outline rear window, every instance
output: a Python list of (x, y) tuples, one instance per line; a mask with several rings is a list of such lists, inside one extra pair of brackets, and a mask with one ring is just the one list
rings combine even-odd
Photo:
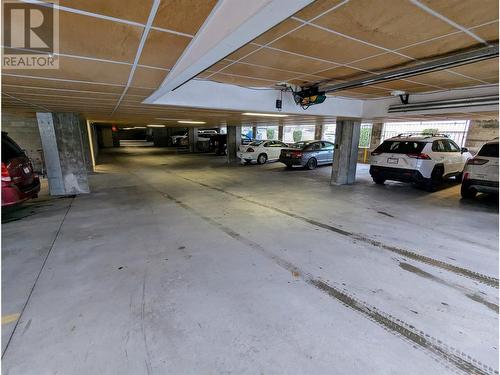
[(263, 140), (257, 140), (259, 141), (254, 141), (249, 144), (251, 146), (258, 146), (264, 142)]
[(405, 154), (416, 153), (421, 153), (421, 152), (425, 146), (426, 142), (406, 141), (385, 141), (375, 149), (374, 152), (385, 153)]
[(306, 145), (310, 143), (311, 142), (305, 141), (301, 141), (294, 143), (289, 147), (301, 149), (305, 147)]
[(16, 158), (14, 157), (24, 156), (23, 152), (9, 137), (5, 136), (2, 135), (2, 161), (6, 162), (11, 159)]
[(480, 150), (478, 154), (478, 156), (490, 157), (494, 157), (498, 158), (499, 156), (499, 144), (497, 143), (493, 143), (491, 144), (485, 144)]

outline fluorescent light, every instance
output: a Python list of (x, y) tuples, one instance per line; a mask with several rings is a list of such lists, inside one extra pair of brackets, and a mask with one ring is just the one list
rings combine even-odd
[(132, 129), (144, 129), (147, 127), (143, 126), (136, 126)]
[(131, 130), (135, 128), (130, 127), (125, 127), (127, 128), (122, 128), (122, 130)]
[(154, 118), (158, 120), (171, 121), (177, 121), (182, 120), (184, 119), (174, 118)]
[(151, 124), (147, 125), (147, 127), (156, 128), (164, 128), (165, 126), (166, 125), (158, 124)]
[(184, 120), (180, 120), (176, 122), (179, 122), (177, 123), (188, 124), (206, 124), (206, 122), (202, 121), (198, 121)]
[(286, 117), (289, 115), (283, 114), (276, 114), (262, 113), (258, 113), (246, 112), (241, 115), (251, 116), (255, 116), (270, 117)]

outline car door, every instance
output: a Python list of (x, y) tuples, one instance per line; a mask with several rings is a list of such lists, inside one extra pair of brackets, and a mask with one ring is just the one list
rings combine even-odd
[(329, 142), (322, 142), (322, 153), (324, 153), (324, 161), (325, 163), (329, 163), (333, 162), (333, 156), (334, 144), (333, 144)]
[(313, 157), (317, 160), (318, 164), (321, 164), (325, 162), (324, 160), (324, 156), (322, 152), (322, 146), (321, 142), (315, 142), (311, 144), (307, 148), (310, 153), (308, 156), (309, 160), (312, 156)]
[(452, 163), (449, 157), (450, 152), (447, 152), (448, 145), (444, 141), (446, 140), (435, 140), (432, 145), (432, 150), (433, 152), (432, 159), (436, 161), (436, 164), (442, 164), (444, 167), (444, 174), (452, 173), (453, 167)]
[(279, 152), (277, 152), (278, 148), (276, 146), (276, 141), (270, 141), (266, 142), (266, 152), (268, 155), (268, 159), (270, 160), (274, 160), (278, 158), (279, 156)]
[(453, 171), (456, 172), (460, 173), (463, 171), (465, 164), (466, 160), (463, 159), (463, 155), (462, 154), (461, 149), (454, 141), (450, 140), (445, 140), (445, 141), (448, 145), (447, 150), (449, 154), (449, 157), (452, 162), (453, 166)]

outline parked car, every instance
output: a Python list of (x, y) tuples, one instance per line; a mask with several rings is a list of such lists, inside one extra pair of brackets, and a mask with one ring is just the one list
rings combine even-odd
[[(215, 152), (216, 155), (225, 155), (227, 152), (227, 134), (219, 134), (215, 135), (211, 135), (209, 145), (209, 150)], [(253, 141), (245, 135), (241, 133), (241, 145), (247, 145)]]
[(258, 140), (252, 142), (246, 146), (240, 146), (240, 150), (238, 156), (244, 164), (248, 164), (254, 161), (258, 164), (263, 164), (269, 161), (274, 160), (278, 160), (280, 156), (281, 150), (289, 147), (286, 143), (276, 140)]
[(279, 161), (285, 164), (287, 168), (291, 168), (297, 165), (313, 170), (319, 165), (330, 164), (333, 162), (334, 148), (334, 144), (328, 141), (316, 140), (311, 141), (305, 141), (297, 142), (288, 148), (281, 149)]
[(429, 191), (435, 191), (445, 178), (454, 177), (458, 180), (461, 180), (465, 164), (472, 156), (466, 148), (461, 148), (445, 135), (400, 135), (386, 140), (371, 153), (370, 164), (370, 174), (376, 184), (383, 184), (387, 180), (416, 183), (423, 186)]
[(491, 193), (499, 193), (499, 140), (494, 140), (484, 144), (479, 151), (477, 155), (467, 161), (464, 171), (461, 189), (461, 194), (463, 198), (474, 198), (478, 192)]
[(33, 167), (31, 162), (22, 149), (8, 136), (6, 132), (2, 132), (1, 136), (2, 140), (1, 174), (2, 188), (2, 207), (12, 206), (20, 203), (28, 199), (36, 198), (40, 190), (40, 181), (38, 175), (33, 171)]
[(187, 138), (188, 133), (183, 133), (185, 134), (171, 136), (172, 145), (176, 146), (179, 145), (181, 140), (185, 137)]

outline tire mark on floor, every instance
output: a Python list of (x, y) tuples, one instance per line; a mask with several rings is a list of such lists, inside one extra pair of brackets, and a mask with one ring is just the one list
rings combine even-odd
[(279, 266), (292, 274), (294, 278), (299, 278), (306, 283), (325, 293), (346, 307), (361, 315), (394, 335), (403, 339), (432, 357), (447, 368), (460, 373), (482, 375), (488, 375), (499, 374), (491, 367), (483, 364), (460, 350), (446, 344), (441, 340), (431, 336), (409, 324), (357, 298), (344, 288), (339, 286), (333, 286), (334, 282), (326, 282), (301, 269), (290, 262), (272, 253), (259, 244), (243, 236), (237, 232), (210, 217), (204, 215), (182, 201), (165, 192), (153, 187), (160, 195), (169, 200), (213, 226), (217, 228), (232, 238), (257, 251)]
[(417, 253), (413, 251), (386, 244), (363, 235), (349, 231), (312, 219), (263, 203), (242, 196), (225, 190), (221, 188), (197, 181), (169, 171), (167, 173), (172, 174), (180, 178), (207, 188), (213, 190), (229, 195), (233, 197), (274, 211), (293, 218), (303, 221), (307, 223), (336, 233), (373, 246), (381, 249), (386, 250), (422, 263), (435, 267), (440, 268), (453, 273), (482, 283), (495, 288), (499, 289), (499, 279), (491, 276), (486, 275), (461, 267)]

